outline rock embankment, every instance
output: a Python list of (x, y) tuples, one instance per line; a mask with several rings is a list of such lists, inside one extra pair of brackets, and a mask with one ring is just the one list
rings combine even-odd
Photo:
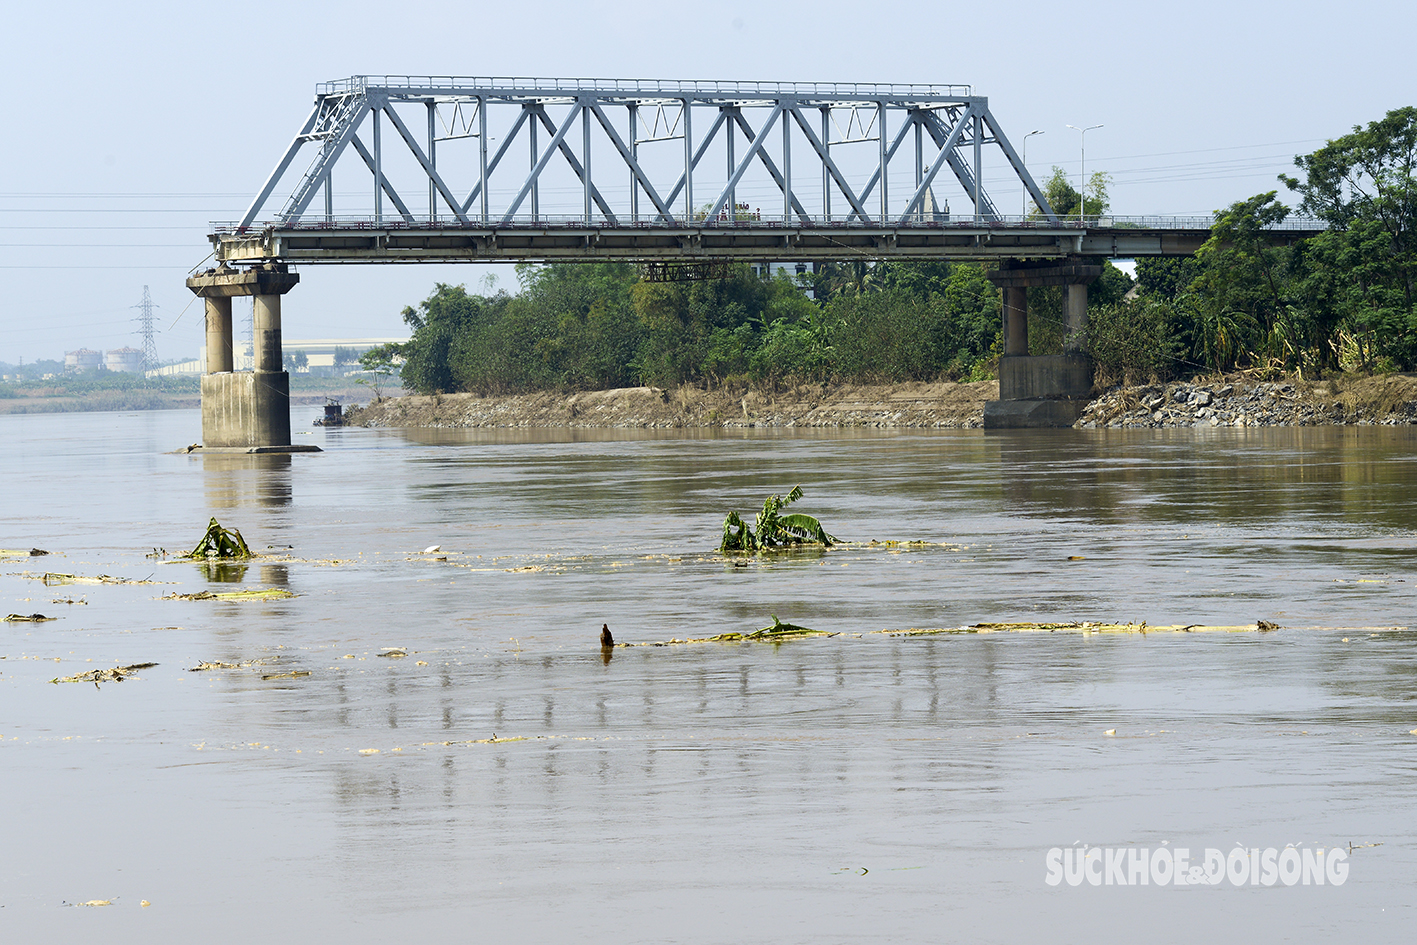
[(592, 428), (865, 427), (965, 428), (982, 426), (983, 403), (998, 397), (997, 381), (970, 383), (909, 383), (873, 386), (843, 385), (802, 385), (781, 392), (706, 390), (690, 387), (673, 390), (647, 387), (565, 394), (545, 393), (505, 396), (464, 394), (387, 398), (363, 408), (352, 408), (347, 415), (351, 424), (374, 427), (527, 428), (569, 427)]
[(1312, 382), (1301, 380), (1262, 382), (1236, 377), (1207, 382), (1186, 382), (1114, 389), (1091, 401), (1077, 425), (1083, 428), (1221, 427), (1343, 425), (1392, 425), (1417, 423), (1417, 375), (1387, 375), (1378, 377), (1344, 378)]

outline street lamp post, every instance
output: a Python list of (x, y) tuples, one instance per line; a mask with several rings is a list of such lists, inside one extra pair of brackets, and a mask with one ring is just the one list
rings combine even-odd
[[(1022, 162), (1026, 177), (1027, 173), (1027, 162), (1026, 157), (1027, 141), (1029, 137), (1045, 133), (1041, 130), (1034, 130), (1024, 136), (1022, 142)], [(1028, 191), (1027, 184), (1025, 184), (1023, 197), (1022, 214), (1025, 220), (1027, 216)]]
[(1079, 213), (1080, 223), (1085, 222), (1085, 190), (1086, 186), (1085, 165), (1085, 135), (1087, 131), (1103, 127), (1102, 124), (1079, 128), (1070, 124), (1067, 127), (1080, 131), (1081, 135), (1081, 142), (1080, 151), (1081, 155), (1082, 175), (1079, 193), (1080, 200)]

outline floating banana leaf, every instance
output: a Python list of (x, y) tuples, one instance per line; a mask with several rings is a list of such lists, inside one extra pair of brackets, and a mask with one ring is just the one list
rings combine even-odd
[(225, 529), (212, 517), (209, 526), (201, 541), (197, 545), (186, 557), (197, 559), (220, 558), (251, 558), (252, 554), (238, 529)]
[(755, 519), (754, 526), (750, 529), (736, 512), (731, 512), (725, 519), (720, 549), (721, 553), (738, 552), (756, 552), (797, 545), (812, 543), (829, 547), (838, 540), (826, 532), (819, 520), (812, 516), (799, 513), (782, 514), (781, 510), (787, 505), (800, 499), (804, 493), (798, 484), (785, 496), (774, 494), (769, 496)]

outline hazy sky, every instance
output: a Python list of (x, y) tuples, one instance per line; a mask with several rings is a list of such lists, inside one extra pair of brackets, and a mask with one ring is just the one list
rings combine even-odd
[[(317, 82), (361, 74), (511, 75), (969, 84), (982, 94), (1016, 146), (1029, 130), (1028, 165), (1042, 178), (1053, 164), (1077, 175), (1080, 137), (1066, 125), (1105, 125), (1087, 136), (1087, 166), (1113, 175), (1112, 208), (1116, 214), (1202, 214), (1272, 188), (1293, 157), (1397, 107), (1417, 103), (1409, 50), (1417, 17), (1405, 3), (1052, 3), (844, 2), (595, 3), (265, 3), (24, 3), (6, 13), (6, 51), (0, 69), (11, 96), (0, 153), (0, 362), (62, 357), (64, 349), (138, 346), (133, 320), (145, 284), (158, 305), (160, 357), (196, 356), (203, 320), (182, 280), (208, 253), (208, 222), (239, 218), (307, 113)], [(286, 338), (393, 336), (406, 332), (398, 312), (426, 296), (436, 281), (478, 285), (490, 270), (510, 289), (511, 267), (437, 266), (307, 267), (284, 308)], [(1006, 213), (1022, 198), (1011, 189), (993, 195)]]

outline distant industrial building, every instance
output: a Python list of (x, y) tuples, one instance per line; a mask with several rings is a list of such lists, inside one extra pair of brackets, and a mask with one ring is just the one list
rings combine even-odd
[[(299, 352), (306, 356), (306, 364), (295, 373), (328, 376), (359, 372), (357, 358), (372, 348), (389, 343), (406, 344), (408, 337), (392, 338), (332, 339), (285, 339), (282, 344), (283, 353), (289, 357)], [(149, 376), (199, 375), (205, 372), (206, 350), (204, 345), (196, 359), (165, 366), (148, 371)], [(238, 371), (251, 371), (255, 362), (249, 345), (233, 355), (234, 369)], [(352, 359), (339, 365), (335, 365), (337, 350)]]

